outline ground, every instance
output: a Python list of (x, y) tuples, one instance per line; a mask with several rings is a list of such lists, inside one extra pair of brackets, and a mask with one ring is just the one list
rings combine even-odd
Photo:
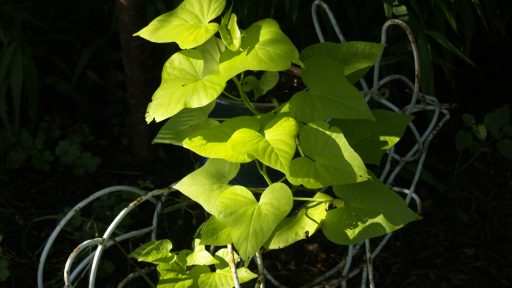
[[(454, 164), (458, 158), (452, 144), (454, 131), (459, 126), (452, 120), (452, 124), (448, 124), (431, 145), (425, 168), (441, 186), (436, 187), (430, 184), (430, 180), (420, 182), (417, 191), (423, 201), (423, 219), (413, 223), (397, 232), (375, 260), (375, 277), (378, 287), (506, 287), (512, 285), (512, 247), (508, 245), (512, 232), (508, 228), (512, 220), (512, 193), (512, 163), (494, 152), (484, 153), (465, 169), (454, 174)], [(1, 180), (2, 194), (2, 225), (3, 238), (2, 242), (3, 254), (9, 257), (10, 276), (2, 287), (31, 287), (35, 280), (35, 272), (44, 241), (56, 224), (65, 207), (72, 207), (77, 201), (106, 186), (122, 184), (144, 186), (143, 180), (158, 187), (177, 180), (190, 168), (169, 160), (166, 164), (149, 166), (145, 171), (126, 160), (121, 161), (126, 151), (117, 150), (112, 147), (111, 154), (99, 155), (107, 161), (94, 175), (79, 177), (71, 175), (68, 171), (58, 170), (49, 174), (35, 172), (15, 174)], [(271, 252), (266, 257), (271, 260), (268, 266), (279, 279), (293, 287), (330, 269), (345, 253), (343, 248), (329, 243), (320, 235), (300, 242), (286, 249), (280, 257)], [(76, 223), (74, 231), (68, 229), (50, 258), (47, 279), (57, 279), (61, 276), (56, 267), (63, 264), (64, 258), (78, 242), (76, 238), (83, 237), (80, 233), (101, 233), (102, 226), (91, 228), (92, 223), (85, 220), (89, 217), (99, 221), (107, 218), (113, 214), (85, 210), (81, 222)], [(183, 235), (183, 230), (193, 234), (192, 226), (203, 216), (193, 212), (181, 211), (170, 216), (184, 219), (173, 219), (167, 232), (171, 235)], [(95, 207), (101, 211), (111, 211), (114, 207), (128, 204), (128, 198), (120, 197)], [(174, 239), (178, 246), (186, 246), (188, 239)], [(115, 271), (123, 273), (131, 268), (116, 266)], [(170, 155), (180, 151), (165, 151)]]

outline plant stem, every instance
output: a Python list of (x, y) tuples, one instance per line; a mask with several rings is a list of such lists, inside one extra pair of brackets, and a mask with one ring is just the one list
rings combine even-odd
[(323, 199), (319, 199), (303, 197), (293, 197), (293, 200), (302, 201), (320, 202), (325, 202), (328, 200)]
[(268, 185), (271, 185), (272, 183), (272, 182), (268, 175), (266, 171), (266, 165), (262, 164), (260, 164), (260, 162), (256, 160), (255, 162), (258, 169), (260, 173), (264, 178)]
[(236, 267), (234, 254), (232, 246), (232, 244), (227, 244), (227, 248), (229, 253), (229, 259), (228, 257), (229, 266), (231, 267), (232, 277), (233, 275), (234, 284), (235, 288), (240, 288), (240, 284), (237, 272), (237, 268)]
[(241, 99), (225, 91), (222, 92), (222, 93), (229, 98), (236, 101), (241, 101)]
[(301, 156), (302, 157), (306, 156), (305, 155), (302, 150), (300, 146), (299, 140), (298, 137), (294, 140), (296, 141), (296, 146), (298, 151)]
[(250, 101), (247, 95), (243, 89), (241, 84), (238, 78), (236, 76), (232, 78), (232, 79), (236, 85), (242, 100), (247, 108), (253, 113), (256, 115), (262, 114), (253, 106), (253, 105)]
[(265, 281), (264, 268), (262, 255), (262, 251), (260, 249), (256, 254), (256, 261), (258, 269), (258, 278), (255, 288), (265, 288)]

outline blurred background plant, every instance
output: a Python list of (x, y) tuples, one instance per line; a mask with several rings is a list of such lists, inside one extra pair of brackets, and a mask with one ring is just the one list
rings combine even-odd
[[(4, 253), (2, 247), (0, 245), (0, 279), (0, 283), (6, 281), (10, 274), (7, 255), (4, 255)], [(1, 245), (2, 244), (3, 236), (1, 232), (0, 233), (0, 244)]]
[(476, 160), (481, 153), (488, 153), (497, 151), (502, 157), (512, 161), (512, 123), (510, 120), (510, 106), (504, 105), (491, 112), (485, 114), (483, 121), (479, 121), (472, 115), (468, 113), (462, 114), (462, 121), (465, 127), (458, 131), (455, 137), (455, 147), (459, 154), (457, 163), (455, 167), (455, 174), (459, 173)]
[[(102, 70), (115, 57), (109, 49), (107, 40), (112, 31), (107, 32), (105, 36), (90, 34), (81, 25), (73, 24), (74, 18), (73, 12), (50, 8), (57, 6), (57, 0), (52, 3), (39, 3), (35, 1), (3, 1), (1, 9), (0, 32), (1, 49), (0, 74), (0, 116), (2, 123), (0, 130), (0, 171), (34, 168), (45, 172), (62, 165), (70, 167), (75, 175), (95, 172), (101, 160), (89, 152), (85, 152), (85, 146), (93, 140), (88, 127), (101, 118), (91, 112), (100, 110), (93, 102), (108, 93), (111, 98), (115, 97), (116, 82), (122, 77), (120, 70)], [(74, 9), (86, 8), (83, 13), (91, 13), (90, 2)], [(65, 152), (67, 143), (73, 143), (71, 154)], [(103, 13), (108, 13), (108, 7), (104, 7)], [(94, 12), (101, 13), (101, 8)]]
[[(353, 1), (343, 0), (341, 1), (326, 1), (336, 13), (340, 21), (340, 25), (347, 34), (347, 39), (376, 40), (380, 35), (380, 25), (387, 18), (397, 18), (406, 22), (411, 28), (416, 38), (420, 53), (421, 71), (421, 82), (422, 92), (432, 95), (436, 95), (436, 89), (442, 89), (443, 95), (447, 92), (455, 93), (459, 90), (456, 86), (460, 84), (456, 75), (465, 69), (473, 69), (467, 66), (480, 65), (471, 58), (472, 49), (476, 42), (482, 41), (483, 43), (509, 37), (507, 29), (512, 15), (512, 2), (503, 0), (486, 1), (454, 0), (433, 0), (421, 1), (413, 0)], [(387, 52), (389, 56), (384, 63), (396, 63), (411, 53), (406, 41), (393, 41)], [(409, 64), (401, 68), (411, 73), (413, 65), (411, 58)], [(396, 28), (396, 32), (403, 40), (402, 31)], [(454, 102), (460, 99), (447, 99)]]

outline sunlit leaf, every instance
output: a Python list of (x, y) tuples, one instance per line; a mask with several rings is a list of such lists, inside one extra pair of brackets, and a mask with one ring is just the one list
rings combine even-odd
[(230, 252), (227, 248), (222, 248), (215, 253), (215, 258), (220, 262), (217, 264), (215, 264), (215, 268), (220, 270), (228, 267), (231, 258), (234, 257), (234, 263), (239, 263), (240, 259), (239, 255), (235, 252), (231, 253)]
[(200, 239), (194, 239), (193, 244), (193, 252), (188, 255), (186, 259), (187, 266), (198, 265), (211, 265), (219, 263), (219, 261), (212, 256), (207, 250), (206, 252), (205, 246), (200, 243)]
[[(210, 273), (207, 273), (200, 276), (198, 281), (199, 287), (218, 288), (234, 287), (233, 275), (230, 266), (226, 268)], [(257, 275), (253, 273), (248, 269), (244, 267), (237, 269), (237, 273), (239, 281), (239, 283), (243, 283), (251, 280), (257, 277)]]
[(160, 275), (159, 280), (157, 287), (160, 288), (180, 288), (197, 287), (198, 280), (200, 276), (211, 272), (207, 266), (196, 266), (192, 267), (189, 271), (182, 270), (177, 270), (171, 265), (161, 264), (156, 267)]
[(403, 135), (406, 128), (412, 119), (412, 116), (384, 110), (379, 109), (371, 111), (377, 121), (357, 119), (343, 120), (335, 120), (331, 121), (331, 125), (338, 127), (343, 133), (347, 140), (353, 148), (359, 155), (365, 163), (380, 164), (380, 160), (383, 154), (398, 142)]
[(162, 78), (161, 84), (152, 97), (152, 101), (148, 106), (146, 116), (146, 120), (148, 123), (154, 120), (158, 122), (174, 115), (186, 108), (195, 108), (205, 106), (213, 101), (218, 97), (225, 87), (225, 83), (220, 77), (219, 73), (207, 74), (204, 73), (204, 67), (205, 63), (203, 54), (197, 50), (186, 50), (177, 53), (170, 57), (163, 67)]
[(184, 273), (180, 273), (172, 270), (165, 270), (165, 267), (162, 265), (158, 265), (157, 269), (159, 273), (159, 279), (157, 287), (160, 288), (188, 288), (193, 286), (194, 279), (190, 276)]
[(183, 140), (187, 138), (191, 134), (196, 131), (203, 129), (208, 129), (219, 124), (218, 122), (207, 118), (214, 107), (215, 101), (203, 107), (195, 108), (187, 108), (182, 110), (168, 120), (162, 127), (153, 141), (153, 143), (162, 143), (167, 144), (182, 145)]
[(241, 186), (233, 186), (221, 194), (217, 202), (216, 211), (216, 215), (221, 222), (230, 228), (234, 244), (242, 259), (247, 263), (256, 253), (269, 237), (275, 228), (279, 223), (288, 214), (292, 207), (293, 203), (293, 197), (291, 191), (286, 185), (279, 183), (275, 183), (268, 187), (262, 194), (258, 202), (249, 190)]
[(225, 48), (225, 46), (221, 39), (216, 37), (212, 37), (206, 42), (194, 49), (200, 52), (202, 56), (203, 62), (203, 68), (202, 75), (208, 75), (213, 74), (219, 72), (219, 66), (220, 56), (222, 52)]
[(156, 18), (147, 26), (133, 35), (140, 36), (150, 41), (159, 43), (172, 42), (176, 42), (183, 49), (194, 48), (205, 42), (218, 31), (219, 24), (209, 22), (221, 14), (225, 5), (225, 0), (211, 0), (207, 1), (201, 0), (185, 0), (175, 9)]
[(310, 123), (301, 129), (299, 136), (299, 144), (301, 149), (305, 156), (293, 159), (290, 165), (290, 170), (287, 177), (290, 182), (295, 185), (304, 185), (305, 187), (314, 189), (332, 185), (338, 185), (363, 181), (368, 179), (367, 171), (363, 162), (359, 156), (350, 146), (342, 133), (336, 128), (329, 129), (326, 123)]
[(265, 164), (284, 173), (287, 173), (290, 162), (295, 153), (296, 146), (295, 142), (299, 127), (295, 119), (291, 117), (278, 117), (269, 122), (264, 128), (264, 131), (261, 133), (251, 129), (241, 129), (236, 131), (229, 140), (230, 149), (239, 151), (253, 156)]
[(230, 162), (220, 159), (209, 159), (202, 167), (189, 174), (175, 185), (174, 187), (182, 193), (201, 205), (207, 211), (214, 214), (217, 200), (221, 193), (231, 186), (227, 184), (231, 179), (235, 177), (238, 172), (239, 164)]
[(236, 52), (226, 49), (221, 56), (220, 72), (225, 80), (229, 79), (242, 72), (248, 70), (277, 71), (288, 69), (292, 63), (300, 63), (298, 50), (289, 39), (281, 30), (277, 22), (271, 19), (266, 19), (253, 23), (244, 33), (241, 40), (241, 51)]
[(172, 248), (172, 244), (170, 240), (165, 239), (161, 240), (151, 241), (146, 243), (140, 246), (135, 250), (128, 255), (128, 257), (134, 258), (140, 261), (154, 263), (159, 263), (162, 259), (166, 259), (172, 256), (170, 252)]
[(308, 89), (302, 91), (295, 94), (289, 102), (289, 109), (291, 114), (304, 122), (308, 122), (326, 120), (331, 118), (342, 119), (374, 119), (366, 103), (362, 94), (351, 84), (348, 81), (343, 73), (343, 67), (335, 61), (331, 59), (323, 57), (308, 58), (304, 62), (305, 67), (302, 71), (302, 78)]
[(329, 203), (327, 202), (333, 198), (328, 195), (323, 193), (317, 193), (314, 198), (320, 200), (327, 200), (324, 202), (312, 202), (300, 208), (298, 212), (295, 215), (288, 217), (281, 221), (274, 231), (269, 242), (264, 245), (269, 249), (279, 249), (287, 246), (295, 242), (308, 237), (314, 234), (327, 214), (327, 210)]
[(213, 214), (206, 222), (202, 224), (198, 232), (199, 232), (200, 236), (201, 244), (208, 245), (220, 246), (232, 243), (231, 230), (227, 226), (221, 223)]
[(237, 24), (237, 16), (233, 13), (227, 14), (222, 18), (221, 25), (219, 28), (221, 37), (224, 43), (229, 49), (233, 51), (237, 51), (240, 49), (242, 36)]
[(383, 49), (385, 44), (378, 43), (351, 41), (340, 43), (333, 43), (327, 42), (314, 44), (305, 48), (300, 55), (301, 60), (304, 61), (310, 58), (321, 57), (325, 57), (334, 60), (343, 67), (343, 72), (347, 77), (350, 83), (354, 83), (359, 79), (375, 64)]
[(364, 182), (338, 186), (334, 186), (334, 192), (341, 200), (342, 204), (338, 205), (335, 209), (328, 211), (327, 215), (322, 224), (322, 231), (328, 239), (335, 243), (343, 245), (356, 243), (366, 239), (384, 235), (402, 227), (412, 221), (420, 219), (418, 215), (408, 208), (403, 199), (375, 178)]
[(228, 143), (229, 140), (236, 131), (243, 129), (259, 131), (261, 124), (257, 118), (248, 116), (240, 116), (228, 120), (216, 126), (196, 131), (188, 136), (183, 142), (184, 147), (202, 156), (210, 158), (219, 158), (238, 163), (245, 163), (254, 159), (254, 156), (247, 154), (247, 152), (239, 149), (231, 149), (232, 146)]

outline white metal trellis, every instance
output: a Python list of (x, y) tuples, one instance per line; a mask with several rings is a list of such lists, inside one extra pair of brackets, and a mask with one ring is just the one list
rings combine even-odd
[[(418, 51), (414, 37), (409, 27), (402, 21), (393, 18), (383, 24), (381, 36), (381, 43), (386, 43), (388, 28), (393, 25), (401, 27), (405, 32), (411, 44), (415, 65), (414, 82), (404, 76), (396, 74), (380, 78), (380, 72), (381, 56), (375, 66), (371, 88), (363, 78), (360, 82), (361, 91), (365, 96), (366, 101), (375, 101), (398, 113), (413, 114), (429, 111), (431, 115), (429, 125), (423, 130), (418, 129), (414, 123), (410, 123), (408, 127), (415, 140), (415, 144), (410, 147), (405, 154), (399, 155), (395, 148), (390, 149), (387, 154), (387, 159), (379, 178), (396, 192), (405, 194), (405, 200), (408, 205), (412, 198), (415, 202), (417, 211), (421, 213), (421, 201), (415, 191), (426, 156), (428, 145), (438, 131), (449, 118), (449, 112), (441, 106), (434, 96), (426, 95), (420, 92), (420, 67)], [(102, 237), (87, 240), (76, 247), (67, 260), (64, 270), (64, 287), (74, 287), (76, 279), (85, 269), (89, 267), (89, 288), (95, 287), (97, 271), (103, 251), (117, 242), (151, 233), (151, 239), (155, 240), (159, 216), (165, 196), (175, 189), (170, 187), (153, 191), (148, 193), (132, 187), (124, 186), (114, 186), (97, 192), (80, 202), (63, 218), (50, 236), (41, 254), (37, 277), (38, 288), (43, 288), (44, 282), (43, 276), (45, 263), (51, 248), (57, 237), (67, 222), (84, 207), (94, 201), (110, 193), (123, 191), (136, 194), (140, 196), (122, 210), (111, 223)], [(330, 270), (302, 287), (347, 287), (347, 280), (360, 274), (361, 280), (361, 287), (375, 287), (372, 262), (393, 234), (387, 234), (376, 242), (367, 240), (355, 245), (349, 245), (344, 259)], [(118, 236), (112, 239), (112, 235), (119, 224), (129, 212), (145, 201), (149, 201), (155, 204), (155, 209), (152, 224), (147, 227)], [(390, 81), (400, 81), (406, 84), (412, 91), (411, 100), (409, 104), (403, 107), (399, 107), (389, 101), (380, 94), (379, 90)], [(338, 38), (342, 42), (346, 41), (330, 8), (322, 1), (316, 0), (312, 5), (311, 9), (315, 30), (321, 43), (325, 41), (318, 19), (318, 8), (322, 8), (327, 15)], [(397, 187), (392, 185), (399, 172), (407, 163), (416, 163), (416, 169), (413, 177), (408, 187)], [(260, 253), (257, 260), (260, 273), (264, 272), (265, 278), (278, 287), (286, 287), (272, 276), (271, 272), (265, 270)], [(131, 280), (152, 270), (142, 269), (127, 276), (117, 287), (122, 288)], [(82, 259), (80, 263), (73, 268), (73, 263), (76, 257), (89, 247), (97, 246), (95, 250)], [(356, 256), (361, 256), (363, 261), (354, 266), (357, 261)], [(235, 279), (237, 270), (232, 266)]]
[[(428, 111), (433, 112), (428, 126), (422, 131), (417, 128), (413, 121), (408, 127), (416, 142), (405, 154), (399, 155), (394, 147), (387, 152), (387, 159), (379, 178), (396, 192), (406, 194), (405, 200), (408, 205), (412, 198), (416, 204), (416, 209), (420, 213), (422, 208), (421, 201), (415, 191), (427, 153), (427, 149), (430, 142), (439, 130), (449, 118), (449, 112), (437, 100), (434, 96), (426, 95), (420, 92), (420, 64), (417, 44), (411, 29), (403, 21), (396, 19), (390, 19), (383, 24), (381, 35), (381, 43), (386, 44), (388, 27), (395, 25), (401, 27), (408, 37), (413, 53), (415, 67), (413, 82), (403, 75), (395, 74), (380, 78), (381, 55), (374, 68), (373, 79), (371, 89), (363, 78), (361, 82), (362, 92), (365, 96), (366, 101), (375, 101), (396, 112), (410, 115)], [(390, 238), (392, 233), (381, 238), (372, 249), (371, 241), (367, 240), (355, 245), (348, 245), (346, 258), (329, 271), (301, 287), (347, 287), (347, 280), (358, 275), (362, 276), (360, 287), (375, 287), (373, 276), (373, 260), (379, 253)], [(409, 104), (403, 107), (399, 107), (389, 101), (379, 93), (379, 89), (391, 81), (403, 81), (412, 91), (411, 100)], [(322, 8), (327, 15), (334, 30), (340, 42), (345, 42), (346, 40), (330, 8), (325, 2), (318, 0), (312, 4), (311, 11), (315, 30), (320, 42), (325, 41), (318, 19), (318, 8)], [(415, 173), (408, 187), (397, 187), (392, 185), (397, 175), (407, 163), (417, 163)], [(357, 253), (364, 245), (364, 250), (362, 254), (363, 263), (352, 268)], [(278, 287), (287, 287), (272, 277), (269, 271), (265, 271), (269, 280)]]

